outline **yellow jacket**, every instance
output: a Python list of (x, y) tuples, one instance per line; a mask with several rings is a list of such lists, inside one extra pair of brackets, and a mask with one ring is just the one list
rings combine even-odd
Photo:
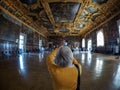
[[(61, 67), (57, 66), (54, 62), (54, 58), (58, 49), (55, 49), (49, 56), (47, 59), (47, 64), (50, 75), (51, 74), (53, 81), (53, 89), (56, 90), (76, 90), (77, 84), (77, 82), (78, 72), (76, 67)], [(73, 62), (74, 64), (78, 64), (80, 68), (80, 75), (82, 71), (81, 66), (74, 58)]]

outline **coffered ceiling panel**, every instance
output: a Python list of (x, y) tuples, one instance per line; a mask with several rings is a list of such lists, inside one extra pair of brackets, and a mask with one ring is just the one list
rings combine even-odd
[(94, 30), (100, 26), (106, 23), (113, 18), (119, 14), (120, 14), (120, 4), (119, 0), (0, 0), (0, 9), (14, 18), (23, 24), (27, 27), (34, 30), (38, 33), (45, 36), (82, 36)]
[(76, 16), (80, 6), (80, 3), (76, 2), (52, 2), (54, 3), (49, 3), (50, 8), (52, 12), (55, 22), (73, 22)]

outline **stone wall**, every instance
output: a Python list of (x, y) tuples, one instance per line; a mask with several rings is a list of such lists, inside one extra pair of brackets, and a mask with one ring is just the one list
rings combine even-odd
[(7, 53), (9, 56), (12, 52), (13, 54), (18, 53), (19, 47), (19, 37), (20, 33), (25, 34), (26, 36), (26, 50), (37, 51), (35, 50), (40, 51), (38, 50), (39, 48), (39, 41), (41, 38), (43, 42), (43, 46), (45, 46), (46, 42), (46, 38), (43, 37), (34, 31), (28, 28), (21, 24), (21, 26), (15, 23), (15, 20), (11, 21), (12, 18), (11, 17), (5, 18), (1, 13), (0, 18), (0, 22), (1, 20), (0, 25), (0, 55), (4, 55), (2, 54)]
[(20, 27), (6, 19), (1, 15), (0, 16), (0, 55), (5, 54), (9, 55), (12, 54), (16, 54), (18, 51), (18, 46), (19, 32)]
[[(117, 24), (117, 20), (119, 20), (120, 19), (120, 15), (118, 15), (118, 16), (114, 18), (108, 22), (97, 29), (90, 33), (86, 36), (86, 46), (87, 44), (87, 39), (91, 38), (92, 40), (92, 48), (97, 50), (96, 51), (96, 52), (103, 53), (107, 53), (114, 54), (113, 50), (114, 52), (114, 48), (117, 44), (118, 46), (117, 38), (119, 38), (119, 33)], [(101, 30), (99, 29), (103, 29), (104, 36), (104, 40), (105, 44), (103, 47), (99, 46), (101, 47), (97, 47), (97, 31)]]

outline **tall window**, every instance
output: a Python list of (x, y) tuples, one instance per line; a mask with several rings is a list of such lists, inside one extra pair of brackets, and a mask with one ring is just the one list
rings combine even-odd
[(91, 51), (92, 49), (92, 40), (90, 38), (88, 41), (88, 50)]
[(24, 45), (24, 36), (22, 35), (20, 35), (19, 40), (19, 49), (23, 49)]
[(83, 37), (82, 42), (82, 48), (85, 48), (85, 39)]
[(119, 35), (120, 33), (120, 24), (119, 26)]
[(42, 40), (39, 40), (39, 49), (41, 49), (42, 45)]
[(24, 34), (20, 34), (19, 39), (19, 50), (20, 48), (22, 52), (23, 51), (25, 50), (25, 35)]
[(97, 46), (104, 46), (104, 39), (103, 30), (101, 30), (97, 32)]
[[(117, 19), (117, 23), (119, 31), (119, 35), (120, 35), (120, 18), (118, 21)], [(120, 37), (120, 36), (119, 36), (119, 37)]]

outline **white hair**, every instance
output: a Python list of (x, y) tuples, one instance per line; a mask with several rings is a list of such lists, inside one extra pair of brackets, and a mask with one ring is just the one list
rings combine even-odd
[(73, 59), (73, 54), (71, 50), (68, 46), (63, 46), (61, 47), (60, 47), (56, 55), (55, 60), (54, 60), (57, 65), (62, 67), (66, 67), (70, 64), (68, 63), (71, 63)]

